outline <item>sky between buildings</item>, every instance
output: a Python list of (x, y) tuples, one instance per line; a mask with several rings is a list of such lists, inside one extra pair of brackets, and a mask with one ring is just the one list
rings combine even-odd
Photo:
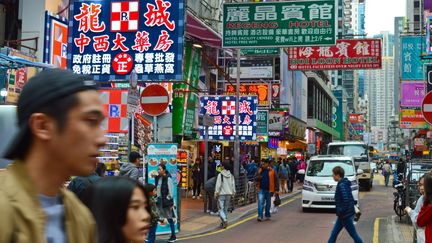
[(382, 31), (389, 31), (394, 34), (394, 17), (405, 16), (406, 12), (406, 0), (366, 0), (365, 23), (365, 30), (369, 37), (378, 34)]

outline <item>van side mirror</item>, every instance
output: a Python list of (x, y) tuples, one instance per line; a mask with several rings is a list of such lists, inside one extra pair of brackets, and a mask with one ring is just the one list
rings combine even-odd
[(360, 175), (364, 173), (365, 172), (361, 169), (357, 169), (357, 175)]

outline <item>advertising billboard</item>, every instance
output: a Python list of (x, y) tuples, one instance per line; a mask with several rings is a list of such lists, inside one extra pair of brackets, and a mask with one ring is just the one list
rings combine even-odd
[(364, 120), (364, 115), (360, 114), (348, 114), (348, 120), (351, 124), (358, 123), (364, 123), (365, 119)]
[(44, 63), (52, 64), (54, 66), (58, 68), (66, 69), (67, 65), (67, 60), (68, 30), (67, 19), (61, 19), (51, 16), (47, 11), (45, 14), (45, 27), (44, 58)]
[[(257, 96), (258, 98), (258, 105), (261, 106), (269, 106), (269, 85), (267, 84), (255, 84), (249, 83), (251, 84), (240, 84), (240, 95), (247, 96)], [(225, 87), (226, 94), (229, 95), (235, 95), (236, 91), (236, 85), (227, 84)]]
[(401, 80), (424, 80), (423, 73), (423, 63), (420, 57), (421, 57), (423, 45), (422, 40), (423, 36), (401, 36), (401, 59), (402, 57), (401, 64)]
[(119, 90), (103, 89), (99, 90), (101, 98), (102, 98), (104, 111), (106, 119), (103, 122), (101, 126), (106, 132), (113, 133), (127, 133), (129, 130), (129, 120), (127, 116), (127, 103), (128, 89)]
[(288, 48), (288, 68), (291, 70), (321, 70), (325, 69), (329, 70), (352, 69), (379, 69), (382, 67), (381, 54), (381, 39), (362, 39), (342, 40), (338, 39), (335, 46), (318, 46), (296, 47), (292, 47)]
[(123, 80), (134, 68), (137, 73), (139, 80), (151, 80), (155, 81), (178, 80), (183, 80), (182, 69), (184, 25), (184, 0), (156, 0), (140, 1), (96, 0), (77, 0), (71, 2), (70, 6), (68, 60), (68, 67), (76, 73), (92, 75), (95, 80)]
[(429, 124), (426, 122), (420, 109), (401, 109), (399, 115), (400, 113), (400, 128), (405, 129), (425, 129), (429, 127)]
[[(236, 131), (235, 106), (236, 100), (236, 96), (204, 96), (200, 98), (200, 108), (201, 106), (200, 114), (205, 115), (206, 114), (214, 118), (214, 126), (208, 128), (208, 134), (209, 140), (225, 140), (232, 141), (235, 139)], [(258, 98), (255, 96), (241, 96), (239, 102), (239, 136), (241, 141), (256, 141), (256, 127), (257, 125), (256, 118), (258, 110)], [(204, 127), (200, 126), (200, 140), (204, 139), (205, 133)]]
[(421, 107), (422, 101), (425, 95), (425, 83), (422, 81), (402, 81), (401, 86), (401, 107)]
[(228, 3), (223, 5), (223, 47), (281, 47), (305, 45), (333, 45), (336, 43), (337, 23), (337, 5), (335, 0), (316, 0), (314, 1), (267, 2), (251, 3)]

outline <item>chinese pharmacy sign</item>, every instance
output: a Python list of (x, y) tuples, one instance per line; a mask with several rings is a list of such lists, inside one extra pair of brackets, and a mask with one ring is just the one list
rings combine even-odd
[[(269, 106), (269, 85), (267, 84), (241, 84), (239, 89), (240, 95), (249, 96), (257, 96), (258, 98), (258, 105), (261, 106)], [(226, 94), (229, 95), (235, 95), (236, 91), (236, 86), (234, 85), (230, 84), (226, 85)]]
[(334, 45), (336, 42), (336, 15), (337, 7), (334, 0), (318, 0), (314, 1), (267, 2), (255, 3), (246, 3), (224, 4), (223, 11), (223, 47), (281, 47), (305, 45)]
[[(201, 108), (200, 113), (209, 115), (214, 118), (214, 126), (208, 128), (209, 140), (234, 140), (236, 135), (235, 102), (235, 96), (205, 96), (200, 98), (200, 106)], [(256, 96), (241, 96), (239, 102), (239, 136), (241, 141), (256, 141), (256, 118), (257, 114), (258, 100)], [(200, 127), (200, 139), (204, 139), (205, 134), (204, 127)]]
[(182, 80), (182, 68), (184, 17), (183, 0), (159, 0), (137, 1), (101, 0), (76, 0), (70, 4), (69, 35), (68, 67), (76, 73), (93, 75), (95, 80), (108, 80), (125, 79), (125, 75), (129, 75), (133, 68), (137, 72), (139, 80)]
[(288, 49), (289, 62), (288, 67), (291, 70), (312, 70), (335, 69), (380, 69), (382, 65), (381, 58), (381, 39), (354, 39), (352, 40), (337, 40), (336, 45), (330, 46), (319, 46), (297, 47), (292, 47)]

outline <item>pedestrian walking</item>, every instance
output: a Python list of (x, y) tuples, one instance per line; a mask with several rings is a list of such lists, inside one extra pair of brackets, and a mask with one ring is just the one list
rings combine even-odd
[(86, 192), (88, 188), (102, 177), (101, 174), (105, 173), (106, 167), (104, 164), (99, 162), (96, 166), (95, 170), (91, 175), (87, 176), (78, 176), (73, 179), (69, 184), (67, 188), (67, 189), (71, 191), (83, 202), (84, 202), (86, 198), (85, 198), (87, 193)]
[(426, 173), (424, 176), (424, 202), (419, 213), (416, 221), (418, 226), (420, 227), (424, 227), (425, 229), (425, 242), (430, 243), (428, 242), (432, 242), (432, 177), (431, 173)]
[(5, 158), (15, 160), (6, 171), (0, 173), (0, 214), (2, 218), (0, 222), (0, 242), (30, 242), (34, 243), (53, 242), (78, 242), (82, 243), (95, 242), (95, 222), (90, 212), (73, 193), (63, 188), (66, 180), (72, 176), (87, 176), (94, 172), (95, 165), (98, 161), (99, 149), (107, 143), (101, 125), (104, 118), (104, 112), (103, 103), (98, 92), (96, 83), (88, 76), (78, 75), (68, 70), (56, 69), (48, 69), (37, 74), (29, 80), (22, 90), (17, 104), (18, 133), (4, 154)]
[(206, 181), (205, 186), (204, 186), (207, 197), (207, 206), (207, 210), (206, 212), (212, 215), (218, 215), (217, 202), (214, 196), (215, 192), (216, 184), (217, 177), (213, 177)]
[(262, 165), (257, 174), (258, 188), (258, 216), (257, 220), (260, 222), (263, 221), (263, 212), (265, 208), (265, 214), (266, 220), (270, 220), (271, 216), (270, 210), (271, 206), (271, 198), (274, 193), (279, 193), (279, 185), (277, 175), (273, 168), (269, 166), (269, 160), (263, 160)]
[(120, 168), (119, 176), (125, 176), (135, 180), (138, 180), (141, 176), (138, 168), (140, 165), (140, 160), (142, 157), (138, 152), (134, 152), (134, 151), (129, 154), (129, 162), (125, 163), (124, 162)]
[(282, 162), (279, 167), (279, 172), (278, 176), (279, 180), (279, 184), (280, 192), (283, 193), (287, 193), (288, 191), (287, 182), (289, 174), (289, 169), (286, 164), (285, 162)]
[(297, 165), (295, 161), (291, 156), (288, 160), (288, 164), (290, 171), (288, 183), (288, 191), (289, 193), (293, 191), (294, 181), (295, 183), (295, 178), (297, 171)]
[(329, 239), (327, 243), (335, 243), (338, 235), (343, 228), (345, 228), (353, 239), (355, 243), (361, 243), (363, 242), (356, 230), (354, 225), (355, 207), (355, 202), (352, 193), (351, 187), (351, 183), (348, 179), (344, 177), (345, 173), (343, 168), (339, 166), (333, 167), (333, 178), (337, 183), (335, 195), (336, 211), (337, 219), (334, 226)]
[(159, 215), (157, 209), (156, 203), (157, 189), (155, 185), (151, 184), (147, 184), (143, 186), (146, 192), (149, 197), (150, 210), (151, 218), (151, 227), (147, 238), (146, 243), (155, 243), (156, 239), (156, 233), (158, 224), (160, 221)]
[(201, 158), (197, 158), (193, 166), (192, 165), (192, 170), (193, 190), (193, 194), (192, 199), (196, 199), (194, 198), (200, 199), (201, 195), (202, 180), (204, 176), (203, 175), (204, 171), (203, 168), (203, 164), (200, 159)]
[(223, 163), (221, 173), (217, 177), (216, 185), (215, 190), (215, 197), (217, 198), (219, 207), (219, 213), (221, 220), (221, 227), (225, 229), (228, 225), (227, 214), (228, 216), (228, 210), (230, 206), (230, 200), (236, 194), (235, 181), (234, 177), (230, 171), (230, 167), (231, 167), (229, 163)]
[(158, 168), (159, 178), (157, 185), (157, 205), (159, 214), (161, 218), (167, 219), (170, 226), (171, 232), (171, 236), (167, 242), (176, 242), (175, 226), (174, 221), (175, 216), (174, 211), (174, 197), (173, 199), (174, 187), (173, 182), (171, 178), (167, 173), (166, 166), (161, 163)]
[(151, 217), (150, 210), (150, 198), (141, 183), (130, 178), (124, 177), (105, 177), (97, 182), (91, 187), (90, 192), (91, 196), (88, 205), (94, 216), (97, 222), (98, 240), (99, 243), (119, 242), (145, 242), (150, 228)]
[(390, 163), (391, 162), (387, 160), (385, 165), (384, 165), (382, 169), (382, 173), (385, 178), (385, 185), (387, 188), (389, 181), (390, 175), (393, 174), (392, 168)]
[(406, 207), (404, 211), (411, 218), (411, 222), (413, 222), (413, 225), (416, 232), (417, 239), (417, 243), (425, 243), (425, 231), (424, 227), (419, 227), (416, 222), (417, 222), (418, 215), (424, 202), (424, 174), (419, 180), (419, 190), (421, 194), (420, 198), (417, 200), (416, 205), (414, 209), (409, 208), (411, 207)]
[(299, 182), (303, 183), (306, 171), (306, 166), (307, 168), (306, 162), (303, 160), (301, 160), (298, 165), (297, 168), (297, 177), (299, 181)]

